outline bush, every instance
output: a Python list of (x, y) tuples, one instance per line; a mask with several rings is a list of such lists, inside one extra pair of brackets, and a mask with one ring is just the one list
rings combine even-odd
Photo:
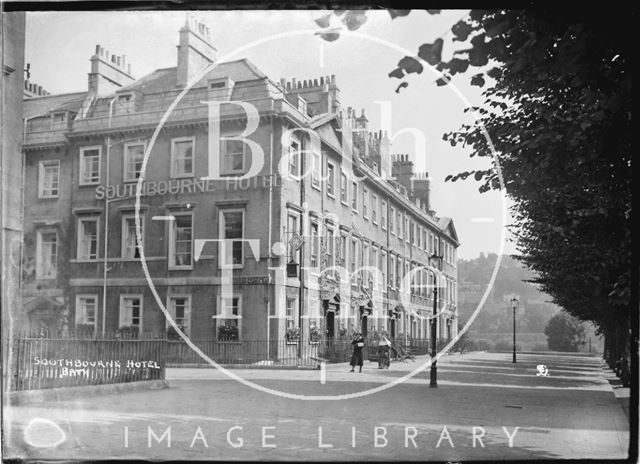
[(481, 339), (474, 341), (473, 349), (476, 351), (489, 351), (493, 350), (494, 346), (493, 342), (489, 340), (484, 339)]
[(289, 343), (290, 342), (298, 341), (300, 336), (300, 329), (297, 327), (292, 327), (287, 329), (286, 334), (286, 339)]
[(310, 330), (309, 340), (312, 342), (319, 342), (321, 338), (321, 334), (320, 331), (317, 326), (311, 326)]
[[(500, 341), (495, 343), (491, 351), (498, 352), (512, 352), (513, 350), (513, 343), (511, 342), (504, 341)], [(520, 351), (521, 350), (521, 346), (520, 345), (516, 345), (516, 351)]]
[(532, 349), (532, 351), (548, 351), (549, 349), (547, 344), (536, 344)]
[(578, 319), (562, 311), (550, 319), (544, 330), (545, 335), (547, 336), (549, 349), (554, 351), (577, 352), (584, 341), (584, 328)]
[(233, 325), (223, 325), (218, 327), (218, 340), (223, 341), (233, 341), (239, 339), (239, 331), (237, 326)]
[(471, 350), (471, 346), (473, 341), (469, 338), (468, 332), (464, 332), (458, 339), (452, 347), (452, 351), (457, 351), (463, 353), (466, 349), (467, 351)]
[(124, 339), (137, 339), (139, 335), (139, 328), (136, 326), (121, 326), (116, 332), (116, 337)]
[[(179, 333), (175, 330), (173, 326), (169, 326), (166, 330), (168, 340), (181, 340), (182, 338)], [(179, 329), (184, 333), (185, 327), (181, 325), (178, 325)]]

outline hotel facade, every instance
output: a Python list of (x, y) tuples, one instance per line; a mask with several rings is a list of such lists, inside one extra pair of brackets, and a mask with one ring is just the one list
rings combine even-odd
[[(433, 312), (433, 281), (438, 280), (438, 338), (449, 339), (457, 335), (457, 289), (456, 250), (459, 245), (452, 219), (437, 216), (430, 208), (429, 175), (414, 172), (410, 154), (392, 155), (388, 134), (369, 129), (366, 114), (343, 107), (335, 76), (273, 81), (246, 59), (218, 63), (207, 25), (190, 16), (179, 32), (177, 66), (161, 69), (135, 80), (124, 55), (113, 55), (98, 45), (92, 58), (87, 91), (51, 96), (25, 83), (25, 159), (23, 293), (24, 327), (67, 327), (108, 333), (122, 328), (163, 337), (169, 326), (163, 307), (186, 334), (194, 339), (231, 337), (242, 340), (280, 340), (299, 331), (303, 341), (334, 338), (357, 329), (368, 335), (384, 330), (392, 337), (428, 338)], [(430, 266), (434, 254), (443, 256), (438, 266)], [(213, 62), (216, 66), (204, 73), (200, 70)]]

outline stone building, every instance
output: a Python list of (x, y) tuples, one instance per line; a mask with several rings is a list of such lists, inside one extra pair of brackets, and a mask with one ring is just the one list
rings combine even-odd
[[(146, 333), (163, 334), (168, 325), (162, 305), (194, 340), (222, 336), (251, 340), (281, 339), (300, 328), (304, 342), (318, 337), (335, 338), (349, 329), (380, 330), (426, 339), (433, 304), (431, 286), (434, 273), (424, 268), (435, 251), (444, 256), (441, 273), (439, 337), (449, 338), (456, 334), (456, 252), (458, 241), (452, 219), (437, 216), (430, 208), (428, 174), (415, 172), (409, 155), (391, 155), (387, 134), (369, 129), (365, 113), (342, 107), (336, 76), (274, 81), (246, 59), (218, 63), (208, 26), (190, 16), (180, 31), (176, 66), (160, 69), (136, 80), (124, 55), (115, 55), (98, 45), (92, 57), (87, 90), (73, 94), (35, 96), (25, 99), (26, 167), (25, 297), (48, 301), (50, 308), (32, 312), (31, 324), (53, 324), (45, 317), (68, 305), (70, 324), (104, 333), (127, 326)], [(402, 294), (402, 277), (414, 270), (411, 282)], [(139, 232), (136, 223), (136, 192), (139, 192)], [(202, 67), (213, 63), (217, 66), (202, 74)], [(232, 277), (232, 287), (224, 285), (226, 274)]]

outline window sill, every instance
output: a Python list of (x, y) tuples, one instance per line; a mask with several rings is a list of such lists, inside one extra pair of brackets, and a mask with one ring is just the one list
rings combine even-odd
[(286, 341), (286, 345), (293, 346), (298, 345), (299, 341), (297, 340), (295, 341)]
[(342, 201), (341, 199), (341, 204), (346, 207), (349, 207), (348, 202)]
[(55, 195), (57, 196), (40, 196), (39, 195), (38, 200), (55, 200), (59, 198), (59, 195)]
[(318, 184), (314, 184), (312, 181), (312, 185), (311, 183), (312, 188), (318, 191), (321, 191), (321, 188), (319, 182)]
[(244, 265), (226, 265), (222, 264), (224, 265), (219, 265), (218, 268), (220, 270), (228, 269), (235, 270), (240, 270), (244, 268)]
[(175, 179), (192, 178), (194, 177), (194, 173), (187, 173), (183, 174), (172, 174), (170, 175), (170, 179)]
[(96, 186), (100, 185), (100, 181), (95, 181), (97, 182), (89, 182), (91, 183), (83, 182), (79, 182), (78, 185), (79, 187)]
[(335, 200), (335, 198), (334, 194), (332, 194), (328, 192), (327, 193), (327, 197), (331, 198), (331, 199)]
[(219, 175), (222, 177), (228, 177), (230, 178), (235, 177), (241, 177), (245, 175), (247, 171), (243, 169), (244, 170), (232, 171), (223, 172)]
[(170, 271), (188, 271), (193, 270), (193, 266), (169, 266), (168, 269)]

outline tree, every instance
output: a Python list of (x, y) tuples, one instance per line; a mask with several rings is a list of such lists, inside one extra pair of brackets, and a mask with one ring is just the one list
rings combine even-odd
[(579, 350), (580, 345), (584, 343), (584, 329), (580, 321), (564, 312), (565, 311), (561, 311), (550, 319), (544, 330), (545, 335), (547, 336), (549, 349), (555, 351), (560, 351), (575, 352)]
[[(443, 136), (452, 146), (461, 145), (469, 148), (471, 155), (491, 159), (492, 167), (485, 170), (467, 171), (447, 176), (446, 181), (473, 179), (480, 183), (480, 192), (505, 187), (514, 204), (512, 212), (519, 259), (537, 274), (534, 280), (560, 306), (581, 319), (593, 321), (604, 334), (610, 366), (626, 349), (630, 328), (631, 234), (631, 87), (631, 64), (633, 37), (632, 16), (610, 8), (567, 10), (547, 8), (536, 10), (474, 10), (451, 28), (451, 43), (460, 44), (450, 61), (442, 62), (443, 38), (421, 45), (415, 57), (405, 56), (389, 74), (391, 78), (404, 79), (409, 73), (421, 74), (426, 62), (443, 73), (435, 84), (447, 85), (454, 74), (469, 73), (472, 85), (486, 86), (484, 105), (467, 109), (476, 113), (477, 121)], [(343, 11), (335, 13), (351, 31), (367, 19)], [(390, 17), (397, 18), (410, 13), (406, 10), (391, 10)], [(406, 80), (395, 90), (408, 89)]]

